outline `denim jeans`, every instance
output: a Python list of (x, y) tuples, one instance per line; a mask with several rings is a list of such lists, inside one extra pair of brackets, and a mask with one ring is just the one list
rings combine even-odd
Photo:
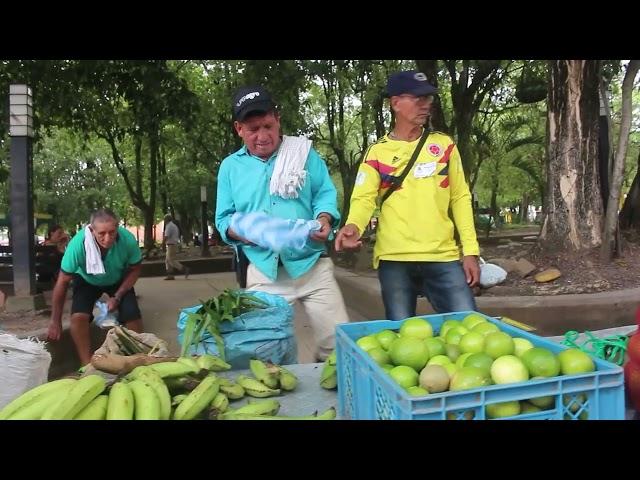
[(416, 315), (416, 306), (418, 294), (422, 292), (437, 313), (477, 310), (472, 290), (467, 284), (462, 266), (459, 261), (442, 262), (422, 262), (392, 261), (380, 260), (378, 273), (387, 320), (401, 320)]

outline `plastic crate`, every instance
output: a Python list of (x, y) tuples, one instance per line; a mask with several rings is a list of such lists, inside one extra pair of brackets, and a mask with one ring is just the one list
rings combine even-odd
[[(338, 374), (338, 407), (340, 416), (345, 419), (431, 420), (448, 419), (485, 419), (485, 408), (487, 404), (549, 396), (554, 396), (554, 406), (550, 409), (504, 418), (522, 420), (602, 419), (615, 420), (625, 418), (624, 378), (622, 368), (612, 363), (593, 357), (597, 371), (584, 374), (559, 376), (510, 384), (493, 385), (469, 390), (431, 394), (421, 397), (411, 396), (401, 387), (355, 343), (358, 338), (387, 329), (398, 330), (404, 321), (379, 321), (357, 322), (338, 325), (336, 332), (336, 343)], [(568, 347), (524, 331), (501, 322), (494, 318), (480, 314), (510, 336), (528, 339), (537, 347), (544, 347), (557, 354)], [(461, 320), (471, 312), (452, 313), (421, 316), (431, 323), (435, 332), (439, 332), (442, 323), (449, 319)]]

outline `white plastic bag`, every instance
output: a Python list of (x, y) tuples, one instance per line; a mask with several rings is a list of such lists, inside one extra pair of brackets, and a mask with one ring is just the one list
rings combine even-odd
[(94, 321), (97, 326), (104, 329), (108, 329), (113, 327), (119, 325), (117, 318), (117, 311), (109, 312), (107, 303), (100, 299), (96, 302), (93, 313), (94, 317)]
[(16, 335), (0, 333), (0, 408), (2, 408), (23, 393), (47, 382), (49, 367), (51, 363), (51, 355), (46, 349), (44, 343), (34, 338), (26, 339), (19, 339)]
[(497, 265), (493, 264), (487, 263), (480, 257), (481, 266), (480, 264), (480, 285), (485, 288), (489, 288), (501, 283), (507, 278), (507, 271)]

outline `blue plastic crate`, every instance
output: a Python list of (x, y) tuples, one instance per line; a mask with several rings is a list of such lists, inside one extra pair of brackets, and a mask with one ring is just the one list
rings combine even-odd
[[(411, 396), (397, 384), (354, 342), (360, 337), (387, 329), (398, 330), (404, 321), (381, 321), (357, 322), (338, 325), (336, 332), (336, 343), (338, 374), (338, 406), (340, 417), (347, 419), (432, 420), (448, 419), (485, 419), (485, 408), (488, 404), (548, 396), (554, 396), (554, 406), (547, 410), (514, 416), (507, 419), (528, 420), (597, 419), (620, 420), (625, 418), (624, 379), (622, 368), (612, 363), (593, 357), (597, 371), (584, 374), (559, 376), (511, 384), (503, 384), (461, 391), (439, 393), (418, 397)], [(513, 337), (526, 338), (538, 347), (544, 347), (557, 354), (568, 347), (508, 325), (494, 318), (479, 314)], [(472, 311), (422, 316), (434, 327), (434, 332), (438, 332), (443, 322), (450, 319), (461, 320)]]

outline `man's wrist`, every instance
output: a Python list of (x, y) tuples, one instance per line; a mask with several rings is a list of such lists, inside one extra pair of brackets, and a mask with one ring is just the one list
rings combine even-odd
[(330, 226), (331, 225), (333, 224), (333, 218), (330, 214), (326, 213), (321, 213), (317, 216), (317, 220), (319, 220), (322, 218), (326, 219)]

